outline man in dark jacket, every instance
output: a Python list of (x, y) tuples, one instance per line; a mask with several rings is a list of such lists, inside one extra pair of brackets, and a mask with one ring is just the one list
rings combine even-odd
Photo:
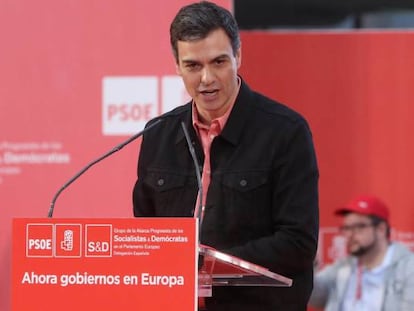
[[(200, 2), (183, 7), (177, 14), (170, 27), (171, 41), (177, 72), (182, 78), (192, 101), (161, 116), (163, 121), (144, 135), (138, 165), (138, 179), (133, 191), (134, 213), (135, 217), (192, 217), (200, 213), (203, 218), (201, 242), (224, 252), (265, 267), (277, 273), (293, 279), (293, 286), (284, 288), (270, 287), (218, 287), (213, 289), (213, 297), (206, 299), (207, 310), (252, 310), (256, 311), (265, 310), (305, 310), (312, 289), (313, 261), (317, 246), (318, 234), (318, 171), (311, 134), (307, 123), (302, 116), (287, 107), (251, 90), (237, 73), (241, 63), (241, 52), (239, 32), (236, 22), (230, 12), (210, 2)], [(182, 121), (187, 128), (199, 162), (202, 167), (202, 188), (206, 195), (197, 199), (198, 186), (194, 165), (182, 128)], [(203, 211), (198, 213), (199, 206), (203, 206)]]

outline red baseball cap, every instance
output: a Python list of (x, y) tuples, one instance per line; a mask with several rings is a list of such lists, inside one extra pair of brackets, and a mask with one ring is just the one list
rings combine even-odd
[(389, 210), (385, 203), (378, 198), (374, 196), (365, 195), (361, 195), (353, 199), (345, 205), (336, 210), (335, 213), (337, 215), (343, 215), (352, 212), (367, 215), (373, 215), (383, 219), (389, 223)]

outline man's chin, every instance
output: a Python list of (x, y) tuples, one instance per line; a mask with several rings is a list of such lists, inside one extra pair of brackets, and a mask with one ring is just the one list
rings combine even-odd
[(349, 255), (350, 254), (353, 256), (358, 257), (365, 254), (367, 250), (365, 248), (361, 247), (356, 247), (349, 251)]
[(355, 245), (354, 247), (348, 247), (348, 253), (353, 256), (357, 256), (362, 255), (360, 254), (364, 251), (363, 250), (360, 246)]

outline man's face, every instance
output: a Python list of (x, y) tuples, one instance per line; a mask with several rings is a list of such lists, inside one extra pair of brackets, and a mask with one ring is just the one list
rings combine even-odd
[(178, 41), (178, 58), (176, 66), (177, 74), (181, 75), (187, 91), (196, 103), (198, 111), (202, 120), (208, 123), (212, 120), (223, 115), (236, 96), (238, 87), (237, 78), (237, 72), (241, 62), (241, 53), (240, 49), (234, 53), (229, 39), (223, 29), (218, 29), (210, 33), (206, 38), (194, 41)]
[(341, 227), (341, 231), (343, 235), (347, 238), (347, 249), (349, 253), (355, 256), (361, 256), (367, 254), (377, 246), (378, 240), (381, 237), (379, 236), (377, 226), (373, 225), (371, 218), (368, 216), (355, 213), (350, 213), (345, 215), (343, 220), (343, 224)]

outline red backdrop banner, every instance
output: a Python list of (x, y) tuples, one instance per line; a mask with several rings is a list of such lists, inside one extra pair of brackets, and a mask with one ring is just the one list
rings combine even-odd
[(250, 32), (242, 34), (244, 61), (242, 71), (254, 87), (300, 111), (310, 122), (316, 146), (321, 175), (320, 188), (321, 224), (337, 224), (332, 211), (359, 193), (369, 193), (378, 195), (388, 204), (392, 212), (391, 223), (401, 230), (414, 230), (414, 194), (411, 188), (411, 177), (414, 170), (414, 164), (411, 160), (414, 156), (414, 144), (410, 134), (414, 131), (414, 124), (411, 120), (414, 112), (412, 85), (414, 85), (414, 58), (410, 56), (414, 46), (414, 32), (391, 32), (301, 33), (275, 34)]

